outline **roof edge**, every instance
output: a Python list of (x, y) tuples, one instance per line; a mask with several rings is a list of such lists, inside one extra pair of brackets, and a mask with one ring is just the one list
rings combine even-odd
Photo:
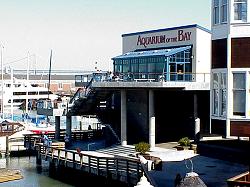
[(168, 31), (172, 30), (181, 29), (191, 28), (195, 27), (200, 29), (206, 32), (210, 33), (212, 32), (208, 29), (197, 24), (190, 24), (192, 25), (187, 25), (174, 27), (159, 29), (144, 31), (140, 32), (136, 32), (132, 33), (122, 34), (122, 37), (131, 36), (133, 35), (144, 34), (156, 32)]

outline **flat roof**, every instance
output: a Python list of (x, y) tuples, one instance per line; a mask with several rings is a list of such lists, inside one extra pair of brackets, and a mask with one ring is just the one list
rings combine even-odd
[(173, 48), (169, 49), (155, 50), (144, 51), (134, 52), (130, 52), (120, 55), (116, 57), (112, 58), (112, 60), (119, 59), (136, 58), (143, 57), (160, 56), (170, 56), (177, 53), (187, 50), (191, 48), (191, 46), (187, 46), (185, 47)]
[(191, 24), (193, 25), (188, 25), (175, 27), (167, 28), (152, 30), (144, 31), (140, 32), (136, 32), (132, 33), (122, 34), (122, 37), (130, 36), (134, 35), (143, 34), (149, 33), (160, 32), (173, 30), (182, 29), (191, 28), (195, 27), (200, 29), (206, 32), (211, 33), (211, 31), (210, 30), (203, 27), (197, 24)]

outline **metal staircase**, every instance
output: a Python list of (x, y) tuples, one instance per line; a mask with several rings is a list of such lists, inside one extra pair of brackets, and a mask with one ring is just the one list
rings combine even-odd
[(116, 133), (113, 129), (109, 124), (102, 124), (105, 126), (110, 130), (116, 139), (117, 140), (117, 144), (121, 144), (121, 140), (120, 139)]
[(72, 98), (71, 99), (69, 103), (68, 112), (69, 115), (79, 115), (90, 114), (94, 114), (98, 111), (96, 110), (102, 110), (106, 109), (107, 105), (107, 99), (111, 96), (112, 92), (113, 91), (105, 90), (97, 90), (93, 88), (92, 87), (93, 77), (91, 80), (85, 88), (79, 88)]

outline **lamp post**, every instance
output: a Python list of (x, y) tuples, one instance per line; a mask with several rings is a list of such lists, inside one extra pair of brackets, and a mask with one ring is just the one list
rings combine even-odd
[(2, 93), (1, 98), (1, 112), (3, 120), (4, 118), (4, 108), (3, 95), (3, 91), (4, 89), (3, 88), (4, 84), (3, 86), (4, 82), (3, 78), (4, 80), (3, 76), (3, 50), (4, 46), (1, 44), (0, 43), (1, 53), (1, 95)]

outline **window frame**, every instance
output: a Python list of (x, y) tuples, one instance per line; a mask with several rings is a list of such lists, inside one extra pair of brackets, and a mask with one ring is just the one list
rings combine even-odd
[(220, 5), (221, 10), (220, 13), (221, 11), (220, 19), (221, 23), (227, 23), (228, 21), (228, 0), (222, 0), (221, 3), (221, 7)]
[[(247, 98), (247, 93), (246, 93), (248, 89), (246, 88), (248, 87), (247, 82), (247, 72), (245, 71), (233, 71), (232, 74), (233, 79), (232, 80), (232, 96), (233, 100), (232, 109), (232, 113), (233, 117), (245, 117), (243, 118), (247, 117), (247, 102), (246, 104)], [(235, 110), (234, 109), (235, 105), (234, 104), (235, 100), (234, 95), (235, 97), (235, 93), (240, 93), (238, 92), (243, 92), (245, 97), (238, 100), (240, 100), (244, 99), (245, 106), (244, 107), (244, 111), (243, 115), (238, 114), (240, 115), (235, 114)], [(234, 85), (234, 74), (244, 74), (244, 78), (245, 80), (244, 84), (244, 88), (235, 88)]]
[(220, 24), (220, 1), (218, 0), (213, 0), (213, 25), (217, 25)]
[[(214, 71), (216, 72), (212, 72), (212, 86), (211, 91), (212, 99), (211, 114), (213, 117), (217, 117), (224, 118), (227, 116), (227, 93), (228, 95), (227, 88), (227, 73), (224, 71)], [(217, 77), (217, 84), (215, 84), (215, 74)], [(224, 75), (224, 80), (223, 78)], [(223, 98), (224, 96), (224, 100)]]
[[(236, 22), (247, 22), (248, 18), (247, 17), (248, 7), (247, 0), (238, 0), (240, 1), (234, 0), (233, 9), (234, 10), (233, 13), (234, 13), (233, 20)], [(243, 11), (242, 8), (244, 6), (241, 6), (241, 10), (240, 12), (237, 8), (236, 10), (236, 4), (238, 9), (240, 7), (237, 5), (241, 5), (245, 4), (246, 10), (247, 11)], [(245, 19), (243, 19), (243, 14), (241, 13), (245, 12)], [(238, 15), (238, 19), (236, 19), (236, 15)]]

